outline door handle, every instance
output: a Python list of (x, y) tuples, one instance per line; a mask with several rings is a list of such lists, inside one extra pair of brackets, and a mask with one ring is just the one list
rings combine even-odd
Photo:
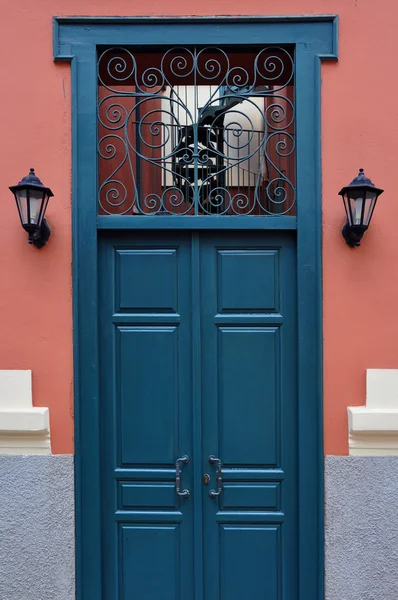
[(212, 465), (216, 464), (217, 466), (217, 491), (215, 490), (210, 490), (209, 494), (210, 498), (214, 498), (220, 495), (222, 491), (222, 465), (221, 460), (213, 455), (209, 455), (208, 462)]
[(180, 490), (181, 482), (182, 478), (181, 475), (181, 471), (180, 464), (188, 464), (190, 459), (186, 454), (182, 457), (177, 459), (176, 462), (176, 494), (180, 496), (181, 497), (187, 498), (191, 495), (188, 489)]

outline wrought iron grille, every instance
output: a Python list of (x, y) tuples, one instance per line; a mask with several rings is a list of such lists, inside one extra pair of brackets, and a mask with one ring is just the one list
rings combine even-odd
[(98, 106), (99, 214), (146, 215), (150, 214), (229, 215), (295, 215), (295, 122), (294, 99), (294, 54), (288, 49), (275, 47), (241, 50), (222, 48), (177, 48), (142, 52), (129, 48), (114, 48), (103, 51), (98, 59)]

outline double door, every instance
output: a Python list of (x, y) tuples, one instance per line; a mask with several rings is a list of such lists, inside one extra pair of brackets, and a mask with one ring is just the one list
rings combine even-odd
[(100, 332), (102, 556), (104, 600), (297, 600), (298, 582), (297, 349), (295, 243), (293, 233), (247, 232), (157, 232), (145, 233), (103, 234), (100, 240), (99, 328)]

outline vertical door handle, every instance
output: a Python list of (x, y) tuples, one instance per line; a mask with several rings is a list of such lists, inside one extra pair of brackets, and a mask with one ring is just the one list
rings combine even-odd
[(176, 462), (176, 494), (182, 497), (188, 498), (190, 495), (190, 493), (188, 489), (180, 490), (181, 482), (182, 478), (181, 477), (181, 471), (180, 464), (188, 464), (190, 459), (186, 454), (182, 457), (177, 459)]
[(216, 464), (217, 466), (217, 491), (215, 490), (210, 490), (209, 494), (210, 498), (214, 498), (220, 495), (222, 491), (222, 465), (221, 460), (213, 455), (209, 455), (208, 462), (212, 465)]

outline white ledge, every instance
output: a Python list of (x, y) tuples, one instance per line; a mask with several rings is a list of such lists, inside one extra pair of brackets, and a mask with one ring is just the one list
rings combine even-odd
[(22, 371), (0, 370), (0, 454), (47, 454), (51, 452), (50, 439), (49, 409), (44, 407), (32, 407), (32, 398), (31, 371)]
[(354, 433), (379, 432), (398, 432), (398, 409), (371, 409), (364, 407), (348, 407), (349, 428), (350, 432)]
[(16, 409), (12, 410), (0, 409), (0, 433), (22, 432), (31, 433), (49, 431), (49, 412), (48, 408), (33, 407), (29, 409)]
[(350, 455), (398, 455), (398, 369), (368, 369), (367, 374), (366, 406), (354, 407), (348, 407), (349, 449)]

